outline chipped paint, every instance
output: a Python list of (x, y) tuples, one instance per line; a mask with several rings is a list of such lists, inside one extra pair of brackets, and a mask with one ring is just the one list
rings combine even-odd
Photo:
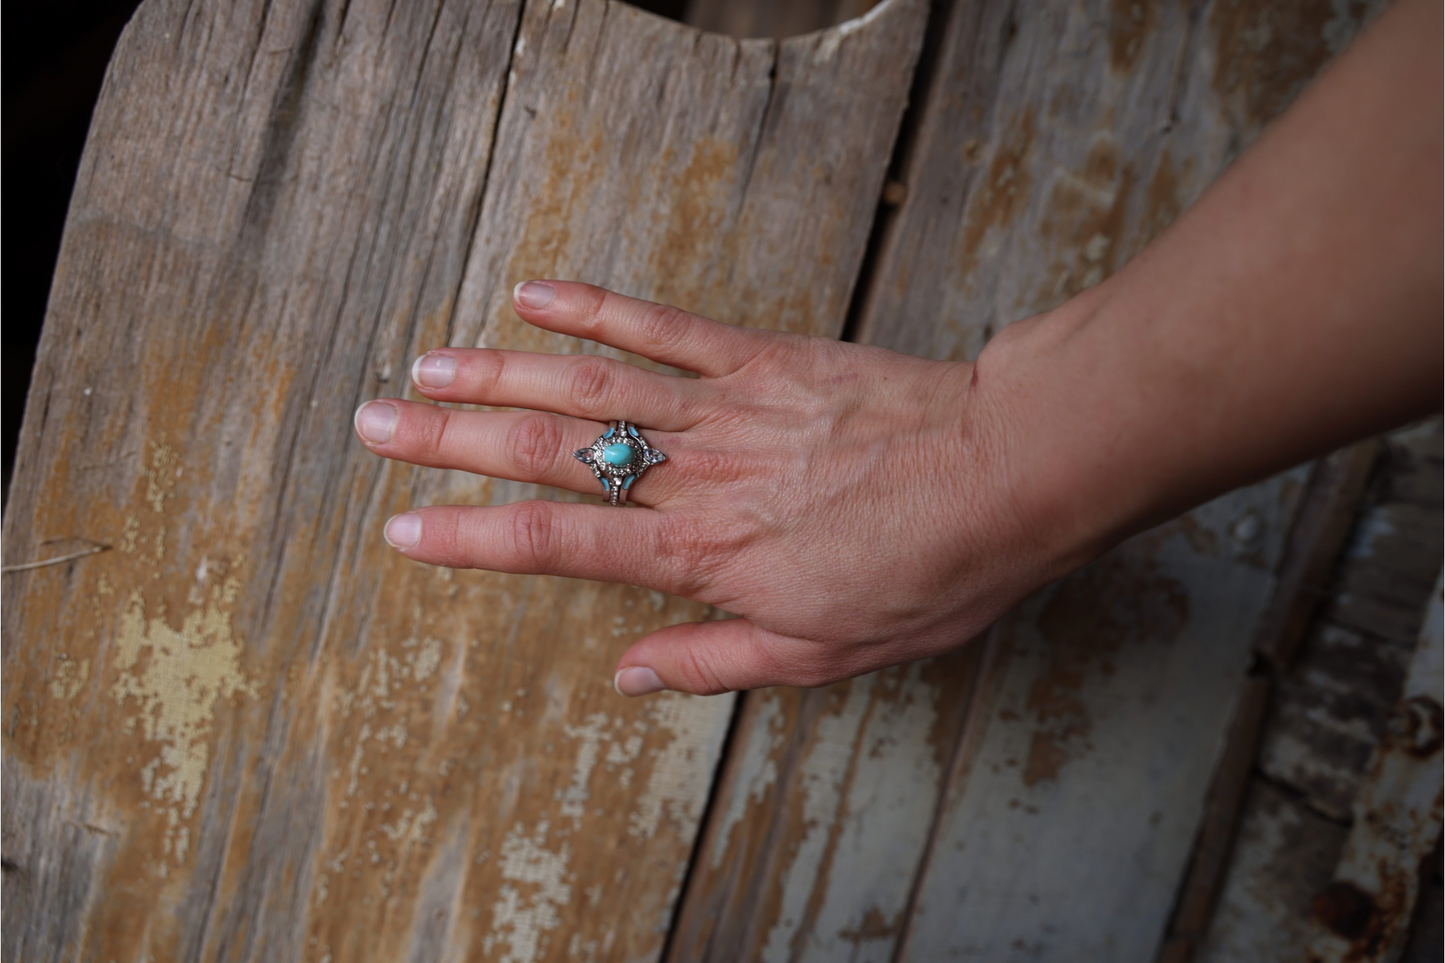
[(725, 704), (736, 697), (732, 694), (706, 699), (675, 693), (663, 693), (650, 699), (648, 714), (651, 725), (672, 736), (667, 744), (652, 754), (652, 765), (646, 785), (629, 816), (629, 833), (634, 837), (652, 838), (666, 815), (681, 832), (690, 832), (701, 816), (712, 774), (702, 774), (698, 767), (699, 759), (719, 744), (728, 720)]
[(819, 722), (815, 748), (802, 765), (798, 778), (803, 800), (803, 834), (792, 861), (782, 875), (782, 895), (777, 919), (771, 928), (761, 956), (765, 963), (786, 963), (791, 959), (794, 938), (806, 912), (839, 810), (846, 777), (856, 748), (857, 734), (872, 691), (872, 676), (852, 680), (837, 712), (826, 716)]
[(166, 501), (174, 497), (176, 482), (183, 472), (179, 464), (179, 455), (162, 437), (152, 441), (152, 455), (149, 467), (143, 470), (146, 483), (146, 492), (145, 499), (155, 513), (160, 514), (164, 513)]
[(562, 802), (561, 813), (572, 819), (574, 829), (579, 828), (590, 796), (588, 784), (600, 754), (600, 745), (608, 736), (606, 730), (610, 719), (605, 713), (593, 713), (588, 716), (581, 725), (564, 724), (564, 731), (567, 736), (580, 742), (570, 784), (565, 791), (559, 791), (558, 795)]
[(49, 687), (52, 697), (58, 700), (68, 700), (74, 698), (89, 679), (91, 661), (89, 658), (78, 660), (67, 659), (62, 656)]
[(1440, 845), (1445, 794), (1440, 780), (1442, 744), (1445, 739), (1445, 692), (1442, 683), (1442, 580), (1438, 576), (1418, 643), (1389, 729), (1377, 747), (1355, 802), (1352, 825), (1331, 885), (1315, 900), (1314, 911), (1318, 925), (1310, 946), (1310, 963), (1373, 963), (1397, 958), (1406, 941), (1422, 875), (1421, 869)]
[(570, 903), (572, 891), (567, 865), (571, 855), (570, 847), (564, 842), (556, 853), (545, 847), (550, 823), (543, 819), (529, 836), (522, 823), (516, 824), (505, 839), (501, 850), (500, 873), (504, 882), (493, 905), (493, 926), (483, 945), (487, 956), (499, 944), (506, 948), (498, 963), (533, 963), (542, 958), (548, 947), (547, 935), (561, 924), (560, 909)]
[(715, 870), (720, 867), (730, 848), (733, 829), (743, 818), (750, 805), (763, 800), (777, 779), (778, 773), (775, 754), (783, 743), (786, 719), (782, 712), (781, 700), (775, 691), (769, 690), (761, 694), (755, 722), (748, 734), (748, 740), (741, 759), (740, 771), (747, 774), (746, 782), (734, 787), (714, 841), (712, 866)]
[(128, 732), (138, 728), (146, 740), (159, 744), (158, 755), (140, 772), (144, 788), (157, 808), (168, 816), (162, 851), (173, 854), (178, 866), (184, 860), (189, 829), (180, 824), (192, 817), (198, 802), (210, 755), (210, 737), (217, 703), (238, 695), (257, 696), (257, 684), (247, 678), (242, 666), (243, 642), (233, 634), (228, 608), (241, 588), (233, 578), (214, 588), (208, 605), (189, 614), (177, 630), (162, 616), (146, 618), (146, 603), (139, 589), (132, 592), (117, 631), (115, 667), (119, 677), (110, 691), (118, 703), (135, 700), (138, 708), (123, 723)]

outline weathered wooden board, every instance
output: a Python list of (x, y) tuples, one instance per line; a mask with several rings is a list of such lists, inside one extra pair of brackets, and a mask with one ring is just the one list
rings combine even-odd
[(977, 647), (942, 658), (898, 667), (818, 690), (779, 688), (748, 694), (672, 942), (672, 960), (886, 961), (891, 958), (916, 873), (928, 841), (939, 786), (944, 779), (979, 670)]
[(1229, 864), (1279, 672), (1287, 666), (1328, 594), (1333, 570), (1347, 540), (1363, 494), (1369, 484), (1382, 447), (1373, 439), (1322, 457), (1313, 464), (1284, 548), (1275, 589), (1256, 625), (1254, 650), (1258, 658), (1242, 689), (1232, 721), (1222, 743), (1187, 872), (1180, 885), (1158, 963), (1188, 963), (1210, 925), (1212, 913)]
[[(1209, 927), (1190, 932), (1201, 951), (1193, 958), (1207, 961), (1245, 958), (1283, 963), (1300, 959), (1311, 933), (1318, 931), (1314, 899), (1325, 893), (1353, 816), (1358, 790), (1376, 745), (1388, 736), (1392, 712), (1401, 695), (1412, 648), (1330, 622), (1330, 604), (1318, 609), (1292, 662), (1271, 657), (1265, 665), (1277, 669), (1271, 710), (1258, 747), (1258, 770), (1252, 780), (1243, 822)], [(1387, 541), (1378, 552), (1360, 551), (1382, 510), (1403, 502), (1439, 513), (1441, 501), (1438, 418), (1385, 435), (1381, 448), (1386, 452), (1370, 479), (1368, 497), (1352, 511), (1346, 549), (1338, 553), (1329, 581), (1320, 586), (1322, 598), (1336, 599), (1341, 585), (1376, 580), (1370, 568), (1404, 572), (1406, 584), (1426, 584), (1439, 561), (1442, 534), (1438, 523), (1407, 536), (1404, 545), (1434, 539), (1434, 552), (1395, 553)], [(1413, 614), (1391, 617), (1389, 625), (1404, 623), (1418, 636), (1432, 586), (1427, 585), (1408, 601)], [(1400, 872), (1413, 873), (1416, 858), (1390, 861)], [(1418, 479), (1434, 474), (1433, 490)], [(1397, 904), (1390, 916), (1398, 922), (1401, 912)]]
[(119, 45), (94, 119), (57, 271), (4, 527), (7, 565), (64, 553), (85, 538), (112, 550), (68, 563), (6, 574), (4, 585), (4, 942), (14, 959), (650, 959), (660, 951), (729, 718), (732, 698), (621, 700), (610, 689), (614, 657), (639, 633), (707, 611), (654, 593), (604, 585), (421, 568), (383, 546), (378, 525), (395, 509), (437, 501), (488, 503), (528, 494), (524, 487), (383, 463), (352, 440), (349, 415), (368, 396), (405, 392), (410, 358), (438, 343), (581, 349), (524, 327), (504, 307), (512, 283), (531, 275), (568, 274), (762, 325), (836, 334), (858, 270), (924, 22), (920, 0), (894, 0), (863, 25), (785, 43), (735, 43), (609, 3), (155, 3), (144, 5)]
[(1442, 573), (1437, 579), (1397, 705), (1391, 715), (1389, 729), (1377, 747), (1355, 799), (1354, 820), (1329, 887), (1313, 902), (1315, 926), (1309, 945), (1310, 959), (1322, 963), (1393, 963), (1405, 947), (1423, 877), (1438, 864), (1434, 858), (1440, 847), (1445, 790), (1441, 783), (1442, 744), (1445, 740), (1445, 690), (1445, 613), (1442, 609)]
[[(995, 635), (1009, 666), (993, 711), (972, 714), (989, 722), (974, 760), (956, 768), (901, 959), (1144, 960), (1156, 955), (1192, 845), (1209, 781), (1251, 658), (1250, 645), (1266, 608), (1292, 516), (1296, 476), (1286, 476), (1220, 500), (1132, 544), (1030, 604)], [(909, 195), (888, 232), (862, 326), (878, 343), (909, 348), (920, 334), (892, 320), (922, 313), (945, 320), (929, 346), (936, 353), (971, 355), (1001, 323), (1051, 306), (1113, 271), (1186, 206), (1357, 28), (1358, 19), (1313, 22), (1313, 4), (1257, 8), (1215, 1), (1200, 8), (1175, 3), (1058, 5), (1051, 14), (991, 24), (1007, 46), (992, 88), (960, 80), (944, 88), (938, 107), (957, 122), (929, 122), (904, 175)], [(937, 262), (954, 269), (952, 284), (928, 284), (919, 275)]]
[(1252, 782), (1227, 882), (1220, 895), (1209, 928), (1193, 959), (1198, 963), (1237, 963), (1241, 961), (1301, 961), (1311, 930), (1312, 901), (1330, 881), (1349, 829), (1311, 809), (1292, 794), (1261, 779)]
[[(696, 864), (681, 919), (676, 959), (727, 959), (749, 950), (778, 959), (824, 959), (843, 946), (849, 959), (1151, 959), (1162, 937), (1212, 773), (1270, 596), (1304, 473), (1298, 471), (1198, 510), (1044, 594), (996, 629), (980, 662), (958, 661), (952, 684), (939, 674), (858, 696), (858, 681), (796, 699), (774, 697), (743, 715), (713, 818), (738, 807), (747, 814), (748, 833), (710, 825), (703, 844), (727, 847)], [(895, 170), (902, 202), (884, 225), (857, 315), (860, 338), (907, 352), (941, 358), (971, 358), (999, 326), (1055, 304), (1108, 275), (1174, 218), (1345, 43), (1370, 11), (1361, 7), (1336, 17), (1305, 1), (1260, 9), (1235, 2), (1014, 4), (941, 4), (930, 29), (938, 41)], [(809, 807), (810, 794), (770, 774), (786, 760), (839, 798), (864, 763), (838, 746), (861, 728), (842, 719), (876, 705), (913, 705), (912, 733), (891, 733), (901, 746), (954, 746), (952, 763), (919, 769), (917, 749), (868, 764), (876, 780), (925, 789), (925, 777), (940, 777), (931, 808), (915, 801), (901, 830), (883, 793), (866, 809)], [(833, 856), (857, 822), (896, 841), (893, 854), (876, 878)], [(979, 694), (967, 711), (922, 711), (947, 689)], [(821, 852), (803, 843), (828, 838)]]
[(768, 2), (764, 0), (689, 0), (683, 12), (683, 21), (702, 29), (738, 37), (791, 37), (842, 23), (864, 15), (877, 4), (878, 0), (787, 0), (783, 2)]

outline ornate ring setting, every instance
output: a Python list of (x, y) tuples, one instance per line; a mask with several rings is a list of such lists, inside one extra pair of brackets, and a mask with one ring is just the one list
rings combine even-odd
[(653, 465), (665, 461), (666, 457), (661, 451), (650, 446), (640, 433), (637, 427), (623, 420), (617, 420), (590, 446), (573, 452), (575, 457), (589, 467), (602, 486), (604, 495), (614, 507), (625, 504), (631, 486), (643, 472)]

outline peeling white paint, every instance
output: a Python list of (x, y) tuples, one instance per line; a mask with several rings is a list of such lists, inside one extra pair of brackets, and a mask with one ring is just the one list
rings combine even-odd
[(116, 641), (116, 669), (120, 676), (110, 691), (119, 704), (135, 699), (138, 710), (123, 721), (128, 732), (140, 728), (144, 738), (159, 745), (158, 755), (141, 770), (142, 786), (158, 809), (166, 814), (168, 824), (162, 848), (180, 864), (185, 857), (189, 831), (180, 825), (195, 812), (209, 760), (209, 742), (216, 702), (238, 695), (257, 696), (256, 684), (247, 678), (241, 666), (242, 643), (233, 634), (229, 612), (221, 607), (233, 601), (239, 585), (229, 578), (226, 584), (213, 587), (211, 603), (190, 613), (177, 630), (162, 616), (147, 619), (145, 601), (139, 589), (133, 592), (119, 623)]
[(798, 772), (798, 783), (803, 799), (803, 834), (792, 861), (782, 876), (782, 896), (778, 919), (770, 930), (762, 957), (765, 963), (788, 963), (792, 955), (791, 942), (805, 915), (826, 849), (832, 826), (838, 817), (844, 782), (852, 759), (860, 725), (869, 702), (876, 676), (864, 676), (850, 682), (845, 702), (838, 713), (826, 716), (819, 721), (814, 749)]
[(499, 896), (493, 907), (494, 924), (484, 943), (487, 954), (499, 943), (507, 948), (499, 963), (536, 963), (547, 949), (547, 934), (561, 925), (561, 917), (558, 910), (570, 902), (571, 890), (567, 868), (571, 849), (564, 843), (556, 853), (545, 847), (549, 825), (544, 819), (529, 836), (520, 822), (508, 834), (502, 846), (500, 874), (507, 882), (498, 890)]
[(719, 700), (736, 698), (732, 695), (706, 699), (675, 693), (662, 693), (650, 699), (649, 716), (655, 726), (672, 734), (672, 741), (652, 755), (652, 765), (645, 788), (629, 818), (629, 834), (650, 839), (657, 831), (666, 814), (682, 832), (690, 833), (700, 818), (712, 774), (711, 768), (700, 754), (719, 745), (728, 720), (728, 711), (720, 711)]
[(714, 869), (720, 868), (729, 848), (733, 829), (743, 818), (751, 803), (762, 801), (776, 780), (778, 773), (773, 755), (783, 742), (785, 720), (781, 711), (781, 701), (775, 693), (770, 691), (764, 694), (742, 755), (739, 779), (734, 786), (714, 844), (712, 863)]

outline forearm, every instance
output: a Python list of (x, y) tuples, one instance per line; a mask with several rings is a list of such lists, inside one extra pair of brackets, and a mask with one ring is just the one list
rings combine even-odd
[(1441, 389), (1441, 167), (1440, 6), (1427, 0), (1401, 0), (1183, 217), (1119, 274), (1056, 311), (1008, 329), (979, 359), (977, 393), (1007, 486), (1027, 502), (1018, 511), (1066, 533), (1070, 541), (1097, 547), (1232, 488), (1437, 408)]

